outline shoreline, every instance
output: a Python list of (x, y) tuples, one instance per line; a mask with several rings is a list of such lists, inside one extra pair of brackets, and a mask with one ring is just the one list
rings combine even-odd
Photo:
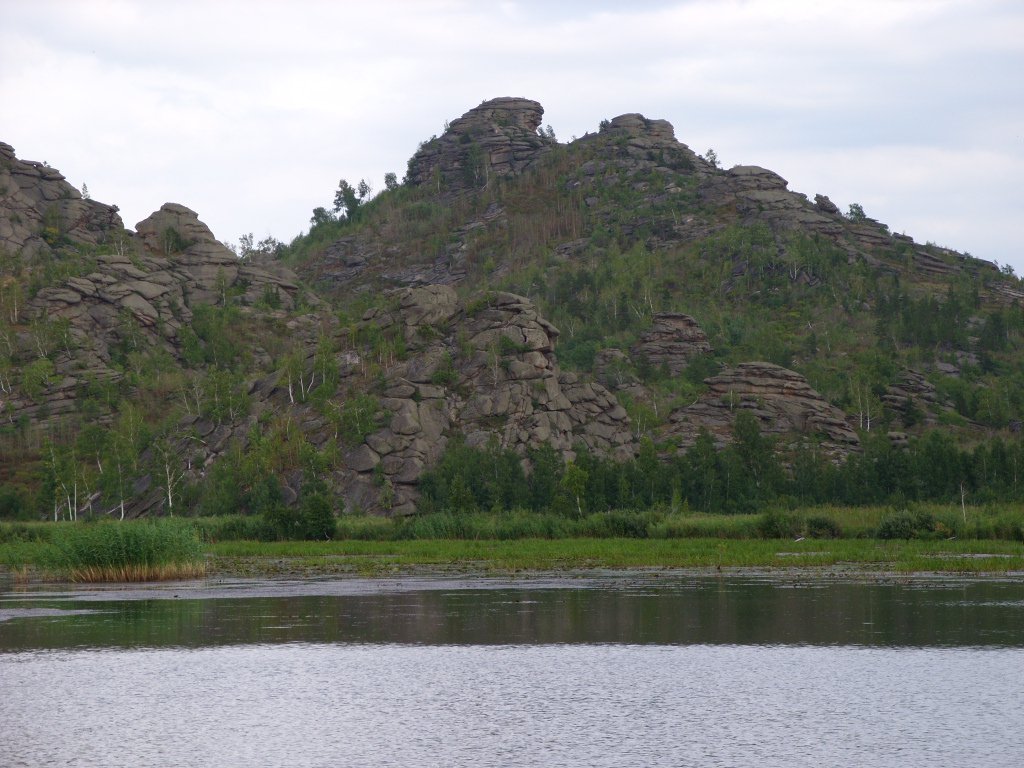
[[(280, 573), (262, 576), (215, 573), (199, 579), (137, 583), (70, 583), (43, 579), (18, 584), (16, 588), (0, 576), (0, 601), (14, 601), (28, 607), (0, 606), (0, 621), (22, 615), (37, 600), (49, 601), (57, 599), (71, 603), (146, 600), (205, 600), (323, 596), (368, 596), (402, 593), (445, 591), (585, 589), (631, 589), (657, 587), (704, 586), (718, 582), (775, 584), (787, 588), (840, 584), (903, 587), (954, 587), (983, 583), (1024, 584), (1024, 572), (999, 573), (898, 572), (869, 570), (796, 568), (780, 569), (742, 568), (644, 568), (622, 569), (596, 568), (560, 571), (526, 571), (507, 573), (417, 567), (393, 574), (371, 576), (352, 573)], [(67, 609), (59, 608), (54, 615), (68, 615)]]

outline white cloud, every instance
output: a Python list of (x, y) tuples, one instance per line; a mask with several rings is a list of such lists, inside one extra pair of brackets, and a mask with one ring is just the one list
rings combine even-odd
[(307, 226), (312, 207), (329, 203), (339, 178), (369, 178), (379, 187), (385, 171), (401, 172), (418, 143), (485, 98), (515, 94), (540, 100), (562, 140), (595, 129), (601, 118), (637, 111), (674, 122), (678, 138), (701, 151), (713, 145), (724, 161), (763, 164), (789, 177), (798, 191), (829, 193), (838, 203), (856, 200), (898, 230), (1024, 267), (1014, 192), (1024, 156), (1024, 8), (996, 0), (869, 0), (823, 3), (804, 0), (624, 3), (458, 2), (200, 2), (152, 3), (139, 0), (24, 3), (0, 0), (0, 98), (5, 107), (0, 133), (24, 158), (49, 160), (77, 184), (87, 181), (95, 198), (119, 204), (130, 226), (169, 199), (194, 207), (222, 240), (250, 231), (287, 239)]

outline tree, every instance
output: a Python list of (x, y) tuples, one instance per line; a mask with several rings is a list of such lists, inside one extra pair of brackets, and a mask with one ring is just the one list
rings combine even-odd
[(398, 181), (396, 173), (392, 172), (385, 173), (384, 179), (385, 189), (390, 192), (396, 191), (400, 185)]
[(169, 516), (173, 516), (174, 502), (180, 497), (181, 487), (185, 475), (178, 452), (168, 436), (163, 436), (153, 443), (155, 463), (154, 470), (163, 493), (167, 511)]
[(243, 259), (249, 259), (255, 256), (261, 256), (278, 257), (285, 248), (285, 245), (274, 237), (269, 235), (261, 241), (256, 242), (252, 232), (239, 236), (239, 247), (228, 246)]
[(719, 168), (719, 160), (717, 154), (713, 148), (709, 148), (702, 157), (708, 164), (715, 168)]
[(313, 210), (313, 214), (310, 220), (310, 223), (313, 228), (336, 221), (335, 215), (323, 207), (318, 207)]
[(560, 483), (563, 490), (574, 500), (578, 517), (583, 517), (582, 499), (587, 487), (588, 476), (587, 472), (574, 461), (569, 461), (565, 466), (564, 472)]
[(108, 511), (119, 510), (121, 521), (125, 516), (126, 497), (131, 493), (132, 482), (138, 469), (138, 452), (141, 439), (142, 418), (140, 412), (136, 407), (129, 404), (120, 413), (108, 436), (106, 443), (107, 449), (99, 480), (100, 487), (106, 500), (116, 500), (116, 504)]
[(350, 222), (355, 220), (359, 207), (368, 197), (372, 191), (372, 187), (362, 178), (355, 188), (346, 179), (341, 179), (334, 198), (334, 212), (342, 213)]
[(863, 208), (859, 203), (850, 203), (846, 216), (850, 221), (859, 222), (863, 221), (867, 218)]

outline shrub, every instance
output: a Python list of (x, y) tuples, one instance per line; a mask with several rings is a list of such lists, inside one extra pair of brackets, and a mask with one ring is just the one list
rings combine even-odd
[(764, 513), (758, 524), (758, 531), (762, 538), (794, 538), (800, 536), (803, 531), (803, 522), (796, 514), (773, 510)]
[(0, 519), (24, 519), (30, 516), (29, 506), (26, 500), (25, 495), (20, 489), (6, 485), (0, 486)]
[(807, 518), (806, 523), (807, 535), (812, 538), (842, 538), (842, 529), (838, 522), (831, 518), (823, 515), (814, 515)]
[(880, 539), (897, 539), (928, 538), (936, 531), (936, 522), (934, 516), (926, 512), (912, 512), (904, 510), (885, 515), (880, 522), (876, 535)]

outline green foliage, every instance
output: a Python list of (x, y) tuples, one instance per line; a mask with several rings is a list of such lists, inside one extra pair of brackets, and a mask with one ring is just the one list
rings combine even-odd
[(308, 482), (298, 505), (291, 507), (283, 505), (279, 482), (274, 475), (270, 474), (259, 480), (252, 494), (252, 509), (262, 517), (263, 526), (259, 533), (261, 538), (321, 540), (332, 538), (335, 534), (335, 517), (324, 486), (316, 482)]
[(529, 489), (519, 457), (512, 451), (500, 448), (494, 440), (483, 450), (471, 448), (459, 440), (453, 439), (436, 467), (424, 474), (420, 481), (421, 507), (426, 512), (440, 511), (457, 512), (523, 507), (528, 503)]
[(124, 523), (111, 522), (71, 525), (58, 528), (51, 537), (49, 546), (42, 551), (38, 564), (45, 569), (62, 574), (73, 580), (90, 580), (108, 575), (113, 576), (139, 574), (151, 574), (156, 570), (170, 566), (194, 565), (203, 562), (203, 553), (199, 538), (193, 526), (179, 520), (162, 519), (153, 521)]
[(184, 354), (188, 363), (195, 365), (213, 365), (225, 368), (232, 368), (239, 364), (246, 355), (244, 339), (241, 334), (243, 325), (239, 311), (233, 306), (216, 306), (203, 304), (193, 307), (193, 317), (191, 328), (196, 340), (189, 339), (187, 332), (183, 340)]
[(192, 245), (192, 242), (182, 236), (176, 228), (169, 226), (162, 231), (160, 238), (161, 247), (166, 255), (173, 255), (182, 252)]
[(758, 524), (758, 530), (760, 535), (765, 538), (782, 539), (786, 538), (790, 539), (798, 537), (803, 533), (804, 525), (803, 520), (795, 514), (777, 510), (772, 510), (763, 514)]
[(378, 428), (378, 422), (383, 412), (378, 399), (372, 395), (363, 393), (348, 396), (342, 404), (337, 419), (337, 424), (339, 436), (347, 445), (354, 446), (361, 444), (367, 436)]
[(24, 491), (19, 488), (4, 484), (0, 486), (0, 519), (13, 520), (29, 519), (31, 515), (29, 502)]
[(22, 367), (21, 375), (21, 388), (28, 397), (37, 402), (41, 399), (47, 388), (52, 384), (55, 370), (54, 365), (49, 359), (40, 358)]
[(883, 518), (876, 533), (877, 538), (888, 539), (932, 538), (936, 530), (936, 521), (932, 515), (926, 512), (912, 512), (904, 510), (892, 513)]
[(453, 359), (450, 353), (445, 350), (440, 363), (434, 372), (430, 375), (430, 382), (436, 385), (451, 386), (457, 383), (459, 378), (458, 373), (455, 368)]

